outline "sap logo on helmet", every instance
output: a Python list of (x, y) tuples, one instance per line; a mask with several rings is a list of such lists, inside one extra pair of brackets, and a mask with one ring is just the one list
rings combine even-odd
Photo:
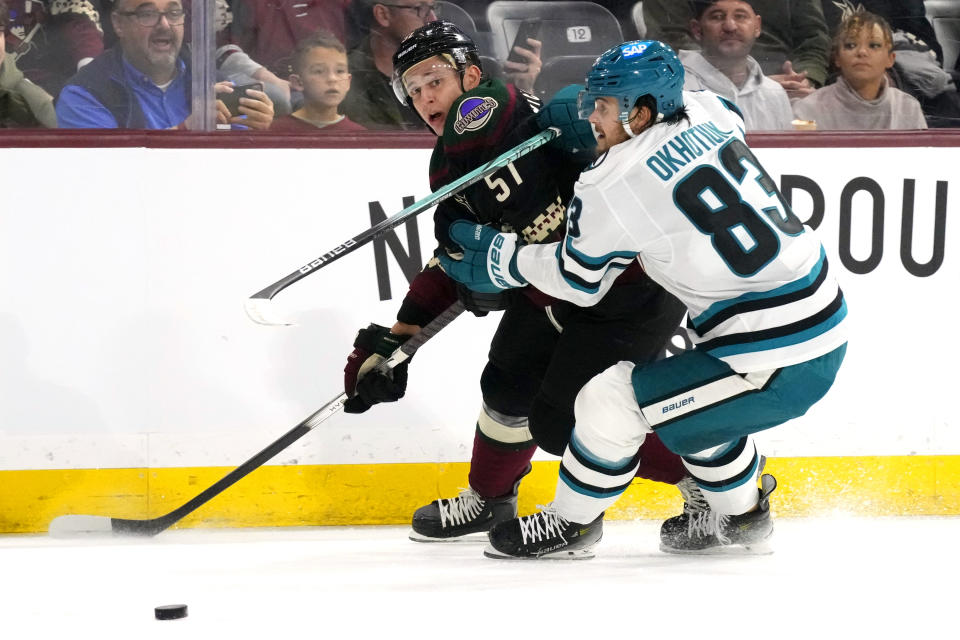
[(630, 43), (621, 47), (621, 53), (625, 59), (626, 58), (640, 55), (648, 48), (648, 44), (644, 43)]

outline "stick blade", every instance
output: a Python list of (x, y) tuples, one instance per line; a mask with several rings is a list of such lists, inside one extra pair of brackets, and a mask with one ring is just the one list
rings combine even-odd
[(244, 301), (244, 309), (248, 317), (253, 321), (259, 324), (269, 326), (294, 326), (294, 322), (286, 317), (282, 310), (277, 307), (276, 303), (267, 298), (249, 298)]
[(63, 515), (53, 519), (48, 528), (49, 535), (54, 538), (103, 537), (109, 537), (114, 535), (114, 531), (111, 518), (102, 516), (78, 515)]

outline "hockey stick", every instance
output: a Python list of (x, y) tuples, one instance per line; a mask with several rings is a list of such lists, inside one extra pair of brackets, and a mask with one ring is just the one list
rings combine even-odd
[(560, 129), (551, 126), (433, 193), (311, 261), (283, 278), (254, 294), (245, 301), (245, 312), (256, 323), (270, 325), (289, 325), (293, 323), (279, 317), (270, 307), (270, 301), (282, 290), (375, 239), (440, 202), (458, 193), (560, 135)]
[[(340, 411), (347, 397), (346, 393), (341, 393), (270, 445), (229, 473), (217, 482), (181, 506), (166, 514), (152, 519), (127, 519), (88, 515), (65, 515), (54, 518), (47, 529), (52, 537), (69, 537), (95, 535), (124, 535), (153, 536), (165, 530), (207, 502), (262, 465), (310, 431)], [(463, 312), (464, 305), (458, 300), (398, 348), (386, 359), (377, 365), (376, 370), (383, 371), (392, 369), (408, 359), (425, 343)]]

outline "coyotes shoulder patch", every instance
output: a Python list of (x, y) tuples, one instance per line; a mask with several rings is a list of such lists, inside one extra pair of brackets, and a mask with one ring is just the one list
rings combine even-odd
[(499, 105), (493, 97), (470, 97), (463, 101), (456, 110), (458, 116), (453, 125), (454, 132), (459, 135), (467, 131), (474, 131), (483, 128), (491, 119), (493, 112)]

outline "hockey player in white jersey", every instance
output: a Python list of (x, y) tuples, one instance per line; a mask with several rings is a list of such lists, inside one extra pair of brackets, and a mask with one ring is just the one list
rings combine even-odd
[(576, 427), (562, 459), (555, 500), (545, 510), (494, 526), (486, 554), (495, 557), (589, 557), (602, 532), (603, 515), (629, 485), (638, 463), (638, 450), (647, 434), (655, 432), (669, 449), (679, 454), (709, 506), (668, 520), (661, 529), (661, 549), (673, 552), (711, 552), (736, 547), (759, 550), (773, 531), (768, 498), (777, 484), (771, 475), (760, 476), (761, 462), (751, 435), (803, 414), (831, 387), (846, 350), (846, 304), (818, 239), (800, 222), (744, 141), (744, 119), (733, 104), (710, 92), (683, 92), (683, 67), (670, 47), (655, 41), (636, 41), (613, 47), (596, 60), (580, 96), (580, 116), (593, 125), (601, 155), (580, 177), (568, 213), (567, 234), (561, 243), (520, 246), (515, 235), (463, 222), (453, 224), (450, 235), (464, 247), (463, 260), (442, 259), (447, 273), (476, 291), (493, 291), (530, 284), (551, 295), (588, 307), (601, 299), (619, 273), (637, 259), (650, 276), (686, 304), (694, 350), (644, 366), (622, 361), (588, 381), (576, 398)]

